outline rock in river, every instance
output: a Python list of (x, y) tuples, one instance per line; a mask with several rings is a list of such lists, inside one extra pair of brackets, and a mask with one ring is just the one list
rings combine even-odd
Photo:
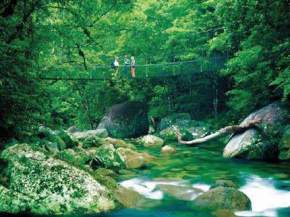
[(221, 182), (221, 184), (217, 182), (215, 185), (215, 187), (197, 197), (194, 201), (194, 204), (198, 207), (204, 209), (221, 210), (219, 209), (234, 210), (240, 211), (244, 210), (248, 210), (251, 209), (251, 202), (249, 198), (243, 193), (236, 189), (231, 183), (229, 186), (227, 182), (225, 185), (225, 182)]
[(152, 135), (145, 135), (147, 136), (144, 136), (140, 139), (140, 143), (144, 145), (144, 147), (158, 147), (160, 148), (164, 143), (163, 139), (160, 138), (156, 136)]
[(251, 121), (256, 120), (260, 120), (259, 126), (259, 131), (254, 128), (249, 129), (241, 133), (235, 134), (230, 140), (224, 149), (223, 156), (227, 158), (237, 157), (241, 158), (257, 160), (276, 160), (278, 157), (278, 143), (269, 138), (275, 138), (279, 137), (277, 133), (285, 121), (287, 113), (279, 103), (273, 103), (251, 114), (240, 124), (241, 126), (247, 124)]
[(161, 148), (161, 153), (164, 154), (171, 154), (176, 152), (176, 148), (173, 147), (168, 145), (166, 145)]
[(125, 162), (126, 166), (126, 168), (131, 169), (139, 168), (150, 162), (155, 158), (147, 153), (140, 153), (127, 148), (118, 148), (118, 151), (123, 158)]
[(99, 124), (98, 129), (105, 129), (108, 131), (109, 135), (115, 138), (136, 138), (143, 135), (147, 135), (149, 128), (149, 123), (147, 115), (147, 106), (140, 102), (136, 102), (130, 101), (132, 102), (127, 102), (115, 105), (111, 107), (107, 113), (103, 118)]

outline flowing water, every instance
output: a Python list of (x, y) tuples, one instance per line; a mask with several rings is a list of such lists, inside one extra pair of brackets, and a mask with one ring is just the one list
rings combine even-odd
[(290, 217), (290, 163), (272, 163), (223, 159), (222, 156), (222, 144), (209, 144), (196, 147), (177, 146), (177, 152), (172, 155), (163, 155), (156, 151), (150, 152), (158, 158), (154, 162), (153, 166), (127, 174), (121, 175), (119, 181), (122, 186), (133, 189), (148, 198), (147, 204), (134, 209), (123, 209), (107, 214), (100, 216), (109, 217), (186, 217), (193, 216), (199, 217), (214, 216), (217, 214), (204, 212), (193, 206), (192, 200), (198, 195), (207, 190), (213, 185), (216, 180), (231, 180), (249, 197), (252, 203), (252, 211), (243, 211), (235, 212), (236, 216), (245, 216)]

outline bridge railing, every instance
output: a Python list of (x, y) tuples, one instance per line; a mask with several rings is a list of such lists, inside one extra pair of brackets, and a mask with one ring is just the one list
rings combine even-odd
[[(188, 61), (176, 62), (165, 63), (149, 64), (136, 65), (135, 69), (136, 71), (136, 78), (163, 77), (180, 76), (188, 74), (201, 73), (212, 72), (220, 70), (223, 67), (227, 57), (221, 56), (219, 57), (214, 57)], [(117, 70), (113, 69), (110, 65), (91, 65), (88, 70), (84, 70), (79, 67), (72, 67), (69, 69), (58, 69), (43, 71), (40, 75), (40, 79), (55, 80), (80, 80), (78, 79), (87, 80), (103, 80), (108, 79), (115, 75), (126, 78), (130, 78), (130, 67), (122, 65), (119, 66)]]

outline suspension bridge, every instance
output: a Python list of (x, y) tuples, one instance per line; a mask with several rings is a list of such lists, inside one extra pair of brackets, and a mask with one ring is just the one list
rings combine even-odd
[[(222, 68), (228, 56), (214, 56), (216, 57), (204, 58), (200, 58), (195, 60), (185, 61), (172, 62), (149, 64), (137, 64), (135, 68), (136, 68), (136, 79), (142, 79), (156, 77), (167, 77), (188, 75), (189, 74), (204, 73), (204, 74), (216, 72)], [(80, 66), (69, 69), (61, 70), (63, 69), (54, 69), (46, 70), (42, 71), (39, 75), (39, 79), (44, 80), (88, 80), (86, 81), (95, 80), (104, 80), (109, 79), (113, 76), (118, 76), (124, 78), (130, 78), (130, 67), (124, 65), (120, 65), (117, 70), (112, 69), (111, 65), (90, 65), (87, 70), (82, 69)]]

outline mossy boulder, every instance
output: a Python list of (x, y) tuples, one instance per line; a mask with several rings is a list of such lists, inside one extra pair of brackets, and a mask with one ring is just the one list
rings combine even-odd
[(63, 150), (66, 148), (71, 148), (76, 146), (77, 144), (77, 142), (70, 137), (70, 135), (63, 130), (60, 130), (54, 131), (49, 128), (44, 126), (40, 126), (38, 130), (38, 137), (42, 140), (41, 142), (47, 150), (54, 152), (56, 152), (59, 150)]
[(66, 144), (66, 148), (72, 148), (76, 146), (77, 146), (77, 141), (72, 138), (66, 131), (62, 130), (57, 130), (59, 131), (55, 131), (56, 135), (60, 137), (64, 142)]
[(285, 129), (283, 133), (282, 137), (279, 143), (279, 159), (281, 160), (285, 160), (290, 161), (290, 125), (288, 125)]
[(118, 188), (118, 184), (115, 179), (117, 175), (116, 174), (113, 170), (108, 169), (104, 168), (99, 168), (93, 172), (92, 173), (93, 177), (101, 184), (105, 186), (109, 189), (114, 191), (115, 190)]
[(58, 152), (56, 156), (61, 160), (62, 160), (72, 165), (76, 166), (80, 168), (84, 168), (86, 164), (88, 164), (94, 157), (95, 151), (92, 153), (86, 150), (80, 148), (77, 148), (73, 149), (66, 149), (62, 151)]
[[(1, 158), (8, 163), (9, 191), (15, 192), (24, 195), (29, 198), (29, 211), (35, 214), (57, 215), (77, 213), (79, 212), (86, 213), (95, 213), (109, 210), (115, 207), (110, 190), (95, 180), (90, 174), (67, 163), (61, 160), (53, 158), (44, 154), (42, 151), (33, 149), (28, 144), (17, 144), (4, 150), (1, 154)], [(12, 207), (8, 209), (8, 213), (13, 212)]]
[(249, 198), (243, 193), (241, 192), (237, 189), (231, 186), (217, 185), (217, 187), (212, 188), (208, 191), (198, 196), (194, 201), (194, 205), (202, 209), (217, 210), (225, 209), (226, 210), (233, 210), (237, 211), (250, 210), (251, 208), (251, 202)]
[(166, 142), (164, 143), (171, 142), (175, 142), (177, 141), (176, 132), (176, 128), (178, 129), (181, 134), (182, 138), (185, 140), (189, 140), (193, 139), (193, 137), (191, 133), (185, 127), (171, 126), (159, 132), (159, 136)]
[(1, 185), (0, 186), (0, 213), (10, 213), (15, 214), (28, 211), (30, 206), (30, 198), (18, 192), (12, 191)]
[(105, 144), (96, 149), (96, 159), (99, 160), (102, 165), (107, 168), (116, 169), (121, 169), (126, 167), (124, 158), (123, 157), (112, 144)]

